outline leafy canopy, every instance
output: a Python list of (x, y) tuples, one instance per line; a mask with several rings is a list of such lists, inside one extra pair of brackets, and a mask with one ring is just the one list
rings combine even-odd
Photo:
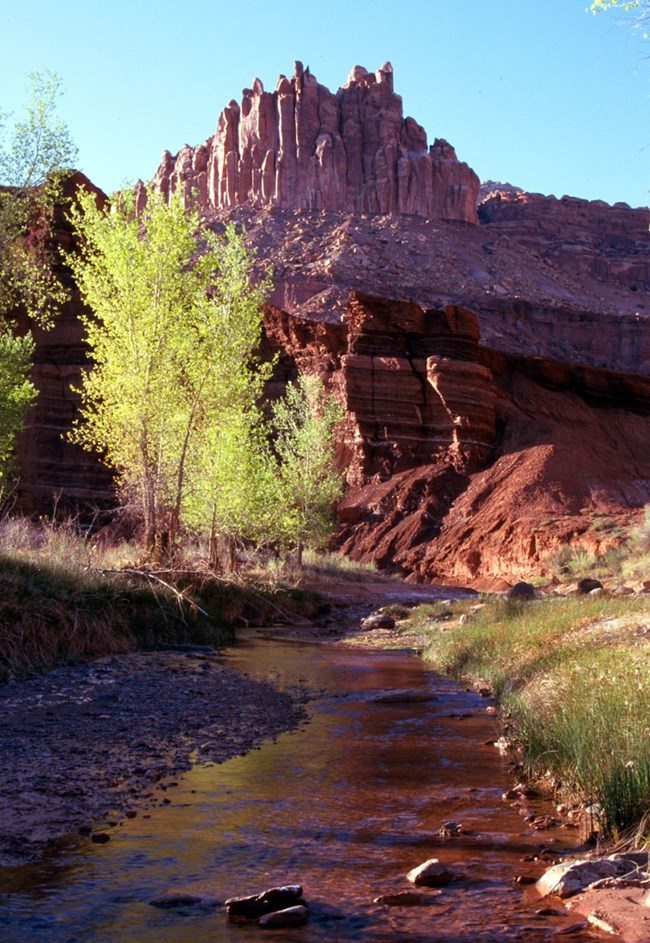
[(21, 303), (26, 306), (30, 316), (42, 323), (49, 323), (53, 311), (65, 298), (65, 294), (53, 271), (53, 259), (47, 244), (54, 205), (60, 194), (61, 185), (66, 171), (73, 166), (78, 154), (66, 126), (56, 113), (57, 101), (62, 94), (61, 81), (55, 73), (30, 73), (30, 96), (23, 115), (10, 127), (10, 115), (0, 111), (0, 316), (5, 318)]
[(341, 496), (343, 487), (343, 474), (335, 469), (336, 430), (343, 417), (343, 409), (327, 391), (319, 377), (301, 375), (296, 383), (288, 385), (284, 398), (273, 406), (274, 446), (276, 458), (275, 475), (276, 479), (278, 516), (277, 523), (281, 540), (298, 547), (299, 563), (302, 546), (317, 546), (331, 533), (334, 523), (334, 505)]
[(223, 237), (206, 231), (201, 252), (196, 241), (200, 222), (197, 210), (186, 210), (179, 196), (167, 203), (160, 195), (150, 194), (144, 211), (136, 216), (133, 195), (121, 194), (108, 212), (98, 208), (91, 194), (81, 194), (71, 216), (82, 243), (82, 253), (68, 258), (78, 285), (93, 314), (84, 319), (93, 365), (82, 381), (80, 421), (73, 432), (73, 439), (86, 448), (99, 450), (117, 474), (123, 498), (143, 515), (146, 545), (152, 550), (167, 540), (172, 551), (183, 525), (211, 533), (233, 527), (244, 528), (243, 516), (224, 498), (247, 478), (239, 472), (255, 439), (256, 403), (265, 375), (254, 356), (261, 336), (261, 309), (269, 284), (251, 284), (252, 255), (234, 226), (228, 226)]
[(49, 324), (56, 309), (66, 296), (53, 271), (53, 259), (47, 243), (54, 205), (59, 194), (64, 172), (76, 160), (76, 151), (66, 127), (56, 114), (57, 100), (61, 93), (61, 82), (54, 73), (32, 73), (30, 77), (31, 93), (23, 115), (11, 125), (10, 115), (0, 111), (0, 491), (12, 470), (12, 454), (15, 437), (24, 424), (28, 410), (37, 393), (29, 378), (33, 347), (31, 335), (18, 336), (12, 318), (21, 304), (29, 318), (45, 326)]

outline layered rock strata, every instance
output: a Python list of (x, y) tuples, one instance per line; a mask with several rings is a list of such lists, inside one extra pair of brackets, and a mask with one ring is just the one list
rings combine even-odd
[(573, 276), (591, 278), (610, 284), (615, 284), (635, 294), (642, 294), (650, 289), (650, 211), (646, 208), (631, 208), (627, 203), (618, 203), (611, 206), (602, 201), (591, 201), (565, 196), (560, 198), (528, 193), (511, 188), (502, 189), (499, 184), (482, 187), (483, 195), (478, 210), (480, 222), (494, 232), (498, 232), (537, 252), (559, 269)]
[(354, 293), (350, 297), (345, 325), (318, 324), (290, 316), (271, 306), (264, 323), (271, 348), (291, 354), (297, 369), (322, 373), (346, 407), (346, 426), (339, 457), (348, 469), (348, 481), (359, 486), (371, 478), (384, 479), (406, 469), (434, 462), (466, 471), (481, 468), (491, 456), (495, 434), (495, 389), (489, 368), (479, 363), (478, 326), (475, 316), (460, 307), (449, 306), (443, 310), (425, 310), (417, 305)]
[[(38, 391), (37, 399), (28, 416), (26, 429), (19, 437), (17, 450), (20, 471), (19, 486), (19, 502), (22, 510), (31, 514), (50, 514), (54, 508), (63, 513), (81, 513), (86, 520), (92, 518), (102, 509), (114, 507), (115, 500), (112, 475), (95, 454), (86, 452), (69, 441), (67, 434), (78, 417), (79, 400), (74, 388), (79, 386), (82, 371), (88, 367), (88, 357), (80, 315), (86, 311), (69, 271), (63, 263), (63, 254), (73, 249), (75, 238), (64, 206), (56, 208), (52, 231), (54, 259), (58, 259), (57, 274), (70, 293), (69, 300), (56, 316), (53, 328), (46, 330), (27, 322), (22, 312), (18, 312), (18, 323), (22, 330), (31, 330), (36, 344), (32, 380)], [(82, 173), (75, 173), (65, 181), (64, 197), (71, 201), (78, 187), (92, 191), (100, 203), (107, 198)]]
[(348, 470), (349, 490), (340, 508), (339, 546), (353, 558), (402, 571), (417, 580), (475, 581), (481, 577), (513, 579), (542, 571), (550, 557), (571, 541), (594, 553), (616, 546), (616, 527), (628, 526), (650, 498), (650, 457), (646, 449), (650, 430), (650, 379), (614, 371), (498, 352), (480, 345), (477, 318), (460, 306), (426, 310), (415, 304), (352, 293), (343, 323), (314, 322), (271, 309), (265, 321), (270, 344), (284, 353), (284, 367), (321, 372), (346, 406), (346, 425), (339, 452), (340, 465)]
[[(355, 65), (345, 85), (335, 94), (322, 85), (299, 61), (291, 78), (281, 75), (273, 92), (266, 91), (258, 78), (249, 89), (243, 89), (241, 105), (232, 100), (220, 114), (215, 134), (199, 147), (184, 146), (176, 156), (166, 151), (150, 186), (168, 196), (179, 191), (188, 202), (196, 196), (203, 207), (229, 208), (244, 204), (256, 206), (273, 205), (289, 209), (337, 211), (379, 214), (399, 213), (477, 223), (476, 207), (479, 182), (475, 172), (457, 159), (454, 148), (439, 138), (428, 148), (426, 131), (412, 118), (403, 116), (402, 99), (393, 92), (393, 67), (387, 62), (374, 73)], [(139, 200), (146, 200), (146, 189), (139, 185)]]

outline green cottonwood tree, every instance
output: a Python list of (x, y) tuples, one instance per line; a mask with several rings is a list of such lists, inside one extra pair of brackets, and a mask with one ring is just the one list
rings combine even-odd
[(23, 116), (15, 122), (8, 134), (9, 116), (0, 111), (0, 489), (11, 469), (11, 456), (15, 436), (22, 427), (28, 410), (37, 393), (28, 378), (33, 350), (31, 336), (17, 336), (11, 316), (21, 304), (29, 317), (42, 325), (48, 324), (65, 294), (53, 271), (53, 259), (46, 243), (54, 207), (65, 171), (76, 160), (76, 151), (65, 125), (56, 115), (56, 102), (61, 93), (60, 79), (53, 73), (31, 73), (31, 94)]
[(334, 505), (342, 495), (344, 475), (334, 467), (335, 431), (343, 416), (343, 409), (327, 391), (319, 377), (301, 375), (295, 384), (288, 385), (284, 398), (273, 406), (274, 447), (276, 456), (277, 526), (282, 540), (296, 547), (298, 565), (302, 564), (303, 547), (318, 545), (331, 533), (334, 525)]
[(261, 335), (261, 308), (268, 284), (251, 285), (252, 255), (232, 225), (222, 238), (206, 232), (203, 251), (197, 252), (198, 212), (185, 210), (179, 197), (167, 202), (160, 196), (150, 195), (143, 213), (135, 215), (133, 195), (121, 195), (108, 213), (98, 209), (91, 194), (81, 195), (71, 216), (82, 241), (81, 253), (68, 258), (82, 295), (94, 314), (84, 320), (93, 366), (83, 378), (81, 390), (81, 420), (71, 437), (85, 448), (100, 450), (117, 473), (123, 496), (143, 513), (146, 548), (163, 550), (165, 540), (173, 552), (182, 524), (187, 523), (201, 530), (222, 527), (219, 505), (209, 502), (216, 489), (234, 486), (238, 472), (232, 461), (217, 463), (214, 449), (231, 447), (235, 422), (255, 421), (255, 400), (264, 378), (253, 356)]

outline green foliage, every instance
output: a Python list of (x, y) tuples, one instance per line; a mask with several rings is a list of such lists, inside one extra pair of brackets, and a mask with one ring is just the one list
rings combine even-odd
[(343, 474), (334, 468), (335, 431), (343, 416), (343, 408), (327, 393), (321, 380), (316, 376), (301, 375), (296, 383), (288, 386), (284, 399), (274, 405), (273, 414), (276, 484), (277, 530), (280, 541), (297, 547), (299, 563), (303, 546), (318, 547), (331, 532), (334, 524), (334, 505), (341, 495), (343, 487)]
[(36, 390), (28, 377), (33, 351), (33, 343), (30, 335), (22, 337), (14, 336), (8, 328), (0, 324), (0, 493), (4, 490), (4, 486), (12, 470), (13, 447), (16, 434), (24, 425), (26, 414), (36, 395)]
[(246, 515), (259, 462), (252, 453), (259, 443), (256, 402), (270, 367), (261, 368), (254, 355), (261, 336), (261, 308), (269, 284), (250, 284), (252, 255), (232, 225), (221, 238), (207, 232), (203, 251), (198, 254), (196, 235), (200, 221), (196, 211), (186, 211), (179, 197), (167, 204), (161, 196), (150, 195), (142, 215), (136, 216), (132, 195), (122, 195), (108, 213), (98, 209), (91, 194), (81, 194), (71, 216), (82, 241), (82, 253), (67, 257), (83, 296), (94, 314), (84, 319), (93, 365), (81, 383), (82, 418), (71, 437), (84, 447), (101, 451), (107, 463), (116, 470), (124, 499), (143, 513), (146, 544), (151, 550), (168, 540), (172, 552), (183, 524), (213, 537), (222, 532), (247, 531)]
[(638, 8), (643, 5), (643, 0), (593, 0), (590, 9), (592, 13), (595, 13), (615, 7), (621, 8), (627, 11)]
[(648, 40), (647, 28), (650, 21), (650, 0), (593, 0), (590, 7), (590, 11), (595, 14), (606, 10), (613, 9), (627, 13), (632, 13), (631, 22), (632, 26), (635, 30), (640, 31), (643, 39)]
[(11, 135), (6, 132), (10, 116), (0, 112), (0, 316), (5, 317), (20, 303), (25, 305), (30, 316), (42, 323), (48, 323), (56, 306), (66, 297), (52, 270), (53, 261), (47, 243), (53, 207), (58, 196), (65, 171), (75, 163), (76, 151), (67, 128), (56, 114), (57, 101), (62, 92), (60, 79), (55, 73), (30, 73), (30, 97), (22, 117), (14, 123)]
[(61, 91), (60, 81), (55, 74), (31, 73), (31, 95), (22, 118), (16, 121), (9, 134), (9, 116), (0, 111), (0, 491), (4, 487), (12, 469), (12, 454), (15, 437), (23, 426), (27, 412), (37, 393), (29, 379), (33, 347), (31, 336), (16, 336), (11, 319), (18, 305), (22, 305), (29, 317), (42, 325), (48, 325), (57, 307), (66, 296), (53, 271), (53, 262), (47, 242), (54, 203), (59, 193), (63, 169), (71, 164), (76, 154), (66, 127), (56, 115), (56, 103)]
[(648, 741), (648, 725), (650, 721), (650, 674), (646, 652), (609, 648), (604, 650), (579, 652), (570, 662), (563, 662), (530, 683), (508, 701), (508, 708), (526, 744), (527, 767), (532, 775), (546, 772), (565, 782), (587, 802), (598, 804), (600, 825), (615, 835), (640, 820), (647, 811), (650, 794), (650, 745)]

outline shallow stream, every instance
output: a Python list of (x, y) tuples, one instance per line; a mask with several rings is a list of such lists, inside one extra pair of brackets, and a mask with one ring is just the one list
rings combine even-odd
[[(573, 942), (599, 939), (595, 932), (571, 928), (577, 921), (569, 915), (535, 913), (548, 906), (530, 889), (513, 884), (515, 875), (541, 872), (539, 865), (521, 860), (568, 840), (561, 830), (535, 832), (516, 806), (500, 798), (513, 781), (505, 760), (487, 741), (498, 735), (484, 699), (433, 674), (414, 655), (251, 639), (227, 652), (232, 667), (288, 685), (304, 685), (313, 692), (307, 724), (223, 765), (196, 767), (167, 786), (168, 804), (124, 822), (103, 846), (72, 838), (37, 864), (11, 870), (0, 878), (0, 940), (7, 943), (203, 943), (252, 940), (269, 933), (282, 941), (388, 943), (507, 941), (547, 942), (568, 931)], [(165, 910), (151, 906), (148, 901), (166, 892), (185, 892), (220, 901), (286, 883), (300, 883), (312, 910), (309, 924), (296, 930), (264, 931), (254, 926), (228, 925), (220, 907), (197, 905)], [(427, 906), (391, 907), (372, 903), (376, 896), (412, 888), (404, 878), (409, 870), (434, 855), (446, 863), (458, 878), (440, 892), (430, 890)], [(401, 701), (381, 701), (383, 694), (404, 689), (420, 692)], [(439, 828), (450, 820), (463, 826), (460, 834), (442, 835)]]

